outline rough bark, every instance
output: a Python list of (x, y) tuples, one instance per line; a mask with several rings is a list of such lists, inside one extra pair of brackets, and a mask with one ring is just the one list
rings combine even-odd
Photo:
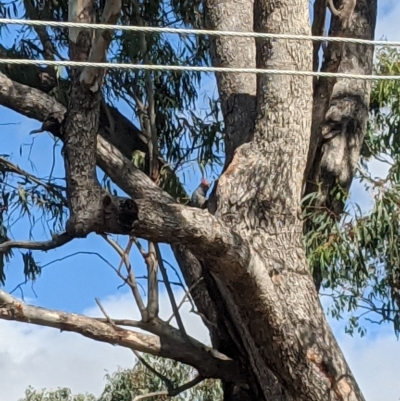
[[(307, 181), (306, 193), (314, 192), (316, 188), (315, 183), (321, 183), (322, 194), (319, 202), (327, 206), (339, 217), (343, 209), (343, 202), (334, 199), (328, 195), (337, 183), (347, 192), (350, 187), (359, 158), (365, 132), (368, 115), (370, 90), (371, 82), (365, 80), (320, 78), (315, 88), (312, 129), (306, 174)], [(320, 71), (366, 75), (372, 73), (373, 47), (364, 45), (330, 43), (325, 52), (325, 58)], [(347, 29), (340, 19), (332, 18), (328, 36), (346, 36), (370, 40), (374, 39), (377, 7), (377, 0), (358, 0), (352, 16), (350, 25)]]
[[(217, 81), (222, 110), (225, 124), (225, 151), (226, 155), (225, 168), (231, 162), (234, 150), (243, 143), (247, 142), (251, 139), (254, 127), (256, 107), (256, 76), (251, 74), (223, 74), (217, 74)], [(253, 12), (254, 0), (206, 0), (206, 23), (208, 28), (214, 30), (253, 31)], [(256, 59), (254, 38), (226, 37), (210, 37), (210, 47), (212, 63), (214, 67), (247, 68), (254, 68)]]
[[(318, 191), (320, 192), (315, 205), (331, 211), (333, 216), (338, 219), (343, 211), (345, 197), (336, 198), (337, 189), (347, 194), (351, 185), (359, 159), (367, 123), (371, 82), (364, 80), (326, 78), (319, 78), (315, 83), (313, 115), (307, 166), (305, 172), (305, 195)], [(363, 75), (372, 73), (373, 47), (363, 45), (330, 43), (324, 50), (324, 60), (320, 71), (336, 73), (337, 72)], [(332, 18), (329, 32), (329, 36), (345, 36), (371, 40), (374, 38), (377, 8), (377, 0), (358, 0), (349, 25), (344, 21), (338, 18)], [(313, 274), (316, 287), (319, 292), (322, 280), (321, 267), (315, 265)], [(310, 230), (306, 224), (305, 231)]]
[[(92, 228), (86, 224), (89, 207), (84, 208), (82, 194), (89, 199), (103, 199), (98, 194), (88, 193), (97, 186), (93, 172), (95, 160), (110, 173), (112, 179), (132, 196), (134, 208), (133, 227), (142, 237), (157, 241), (163, 240), (176, 245), (185, 265), (183, 272), (188, 282), (203, 278), (205, 301), (197, 299), (204, 311), (220, 350), (226, 347), (250, 374), (245, 387), (234, 378), (225, 380), (226, 399), (257, 400), (339, 400), (359, 401), (363, 398), (326, 321), (308, 269), (301, 241), (302, 223), (299, 217), (302, 186), (312, 121), (312, 80), (307, 77), (276, 76), (272, 79), (266, 75), (258, 76), (255, 88), (255, 77), (240, 75), (234, 78), (221, 74), (218, 78), (226, 127), (227, 162), (214, 192), (210, 210), (214, 215), (173, 204), (172, 199), (153, 184), (150, 179), (131, 165), (116, 148), (100, 137), (96, 140), (99, 99), (73, 79), (70, 100), (88, 111), (90, 124), (83, 132), (82, 148), (76, 152), (77, 128), (82, 122), (82, 111), (70, 102), (68, 112), (76, 121), (67, 116), (62, 135), (66, 149), (66, 168), (71, 171), (67, 177), (74, 233), (79, 235)], [(254, 6), (254, 30), (280, 33), (309, 34), (307, 0), (256, 0)], [(312, 47), (311, 43), (291, 40), (273, 41), (257, 41), (257, 68), (310, 70), (312, 66)], [(210, 27), (221, 29), (231, 17), (237, 29), (251, 30), (253, 2), (208, 0), (207, 5)], [(254, 42), (222, 38), (213, 43), (213, 64), (229, 66), (251, 66), (255, 59)], [(85, 47), (84, 33), (78, 32), (84, 42), (80, 46), (84, 59), (89, 54)], [(203, 224), (212, 229), (206, 234)], [(7, 92), (4, 96), (12, 97), (14, 93)], [(189, 248), (180, 247), (183, 241)], [(150, 210), (157, 203), (157, 211)], [(76, 229), (79, 222), (83, 229)], [(192, 246), (198, 240), (200, 246)], [(79, 51), (73, 57), (79, 58)]]
[[(359, 400), (363, 398), (335, 341), (323, 314), (308, 270), (301, 242), (302, 223), (299, 219), (302, 179), (307, 154), (312, 111), (312, 83), (309, 78), (295, 77), (275, 77), (271, 80), (266, 74), (258, 77), (257, 97), (258, 106), (254, 140), (237, 148), (232, 161), (220, 178), (216, 192), (217, 216), (250, 241), (252, 248), (250, 260), (238, 270), (239, 276), (224, 270), (219, 264), (212, 272), (229, 306), (229, 311), (244, 344), (251, 366), (267, 399), (270, 368), (292, 396), (298, 399), (340, 399)], [(255, 29), (270, 32), (308, 34), (308, 1), (273, 2), (255, 1)], [(257, 66), (262, 68), (310, 70), (312, 66), (311, 53), (311, 43), (291, 41), (259, 41), (257, 49)], [(329, 357), (326, 351), (327, 343), (330, 348)], [(238, 51), (231, 48), (231, 54)]]

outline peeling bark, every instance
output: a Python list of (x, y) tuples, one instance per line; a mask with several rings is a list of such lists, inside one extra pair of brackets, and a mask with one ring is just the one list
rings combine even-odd
[[(368, 116), (371, 82), (363, 80), (357, 80), (326, 78), (319, 78), (315, 83), (313, 114), (310, 144), (305, 175), (305, 195), (318, 191), (320, 195), (316, 199), (316, 205), (331, 211), (334, 218), (339, 219), (344, 207), (344, 197), (335, 198), (336, 189), (348, 193), (357, 167), (364, 138)], [(323, 72), (359, 74), (372, 74), (373, 48), (364, 45), (329, 43), (324, 52), (324, 61), (321, 68)], [(363, 39), (373, 40), (374, 36), (377, 9), (377, 1), (359, 0), (352, 15), (350, 27), (341, 19), (332, 19), (329, 32), (330, 36), (347, 36)], [(315, 266), (313, 274), (316, 287), (318, 292), (322, 282), (321, 267)], [(305, 225), (304, 230), (310, 229)]]
[[(322, 191), (318, 204), (327, 206), (335, 214), (339, 216), (343, 209), (343, 201), (334, 200), (329, 194), (337, 183), (346, 191), (349, 190), (358, 162), (366, 128), (369, 107), (370, 81), (343, 79), (320, 78), (316, 86), (314, 97), (313, 119), (308, 158), (308, 165), (305, 173), (307, 180), (305, 194), (316, 191), (316, 183), (320, 183)], [(342, 44), (330, 43), (326, 50), (324, 62), (320, 71), (367, 75), (372, 73), (373, 48), (370, 46), (346, 43)], [(358, 0), (348, 30), (351, 36), (355, 38), (373, 40), (375, 28), (377, 1)], [(347, 31), (341, 20), (332, 19), (329, 32), (330, 36), (343, 36)]]

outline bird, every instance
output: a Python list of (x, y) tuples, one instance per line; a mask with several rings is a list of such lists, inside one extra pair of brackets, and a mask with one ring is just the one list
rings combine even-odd
[(208, 191), (210, 187), (210, 183), (205, 179), (203, 178), (202, 177), (199, 185), (194, 191), (191, 196), (190, 202), (189, 205), (193, 207), (202, 208), (206, 207), (206, 200), (207, 202), (206, 196)]

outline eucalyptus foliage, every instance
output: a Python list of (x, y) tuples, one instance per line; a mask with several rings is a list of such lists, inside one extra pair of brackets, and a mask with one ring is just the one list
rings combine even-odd
[[(340, 318), (345, 312), (350, 313), (348, 330), (351, 334), (356, 328), (362, 335), (365, 331), (359, 322), (361, 316), (380, 322), (392, 321), (396, 333), (400, 333), (400, 272), (399, 261), (400, 147), (400, 86), (396, 80), (375, 82), (371, 96), (370, 117), (358, 173), (358, 178), (373, 201), (372, 210), (365, 211), (347, 201), (344, 213), (339, 218), (313, 204), (314, 194), (309, 195), (305, 200), (304, 216), (307, 227), (304, 242), (311, 270), (320, 274), (324, 293), (332, 297), (331, 315)], [(159, 139), (160, 156), (164, 160), (166, 168), (161, 171), (160, 185), (181, 202), (187, 202), (187, 194), (177, 178), (184, 182), (193, 167), (209, 173), (220, 170), (223, 160), (222, 125), (218, 99), (206, 97), (207, 111), (196, 109), (201, 95), (199, 90), (204, 82), (204, 76), (197, 72), (157, 71), (150, 73), (155, 90), (156, 122)], [(23, 171), (15, 171), (8, 163), (10, 155), (0, 155), (0, 244), (12, 236), (12, 221), (25, 217), (31, 230), (40, 221), (50, 233), (63, 227), (67, 214), (63, 179), (54, 178), (51, 173), (39, 182)], [(147, 34), (125, 31), (116, 31), (107, 57), (110, 62), (200, 66), (209, 64), (208, 37), (193, 35)], [(204, 27), (202, 0), (149, 0), (140, 2), (124, 0), (120, 23), (126, 25), (138, 25), (164, 27)], [(110, 105), (122, 105), (139, 127), (142, 116), (137, 103), (147, 101), (144, 72), (139, 70), (119, 70), (109, 69), (103, 87), (104, 100)], [(67, 21), (68, 1), (13, 0), (0, 2), (0, 17), (60, 21)], [(13, 58), (45, 59), (47, 55), (40, 45), (37, 28), (24, 26), (10, 29), (2, 25), (0, 32), (1, 42), (9, 45), (0, 44), (0, 56)], [(400, 55), (395, 49), (378, 51), (375, 68), (380, 74), (400, 75)], [(18, 76), (18, 80), (32, 87), (38, 87), (36, 67), (0, 65), (0, 70), (11, 77)], [(68, 50), (68, 29), (46, 28), (56, 59), (66, 58)], [(46, 69), (49, 75), (56, 74), (57, 86), (49, 88), (49, 93), (65, 104), (69, 78), (68, 69)], [(21, 262), (27, 279), (34, 280), (42, 270), (31, 252), (22, 253)], [(383, 160), (389, 167), (389, 173), (384, 179), (371, 177), (369, 163), (373, 159)], [(5, 264), (13, 254), (0, 255), (0, 285), (5, 281)], [(132, 164), (144, 169), (144, 154), (139, 151), (132, 154)], [(111, 192), (116, 190), (105, 176), (102, 184)], [(346, 194), (337, 188), (335, 196), (346, 201)], [(101, 11), (104, 1), (98, 0), (95, 5)], [(360, 315), (360, 308), (366, 312)]]
[[(106, 374), (105, 379), (106, 383), (103, 391), (99, 397), (89, 394), (83, 394), (73, 395), (70, 389), (66, 388), (60, 388), (56, 390), (36, 390), (30, 387), (25, 391), (25, 397), (18, 401), (132, 401), (136, 396), (163, 391), (167, 390), (165, 383), (142, 363), (139, 360), (132, 369), (120, 369), (116, 372), (112, 374)], [(148, 355), (144, 355), (144, 360), (161, 374), (169, 379), (172, 384), (176, 387), (194, 378), (195, 372), (191, 367), (176, 362), (172, 360), (160, 358)], [(218, 401), (223, 399), (223, 394), (220, 381), (216, 380), (207, 379), (196, 386), (174, 397), (175, 400), (190, 401)], [(146, 400), (153, 401), (162, 401), (170, 398), (165, 395), (158, 395), (151, 397), (147, 397)]]
[[(371, 95), (370, 117), (357, 176), (364, 187), (366, 197), (370, 196), (372, 205), (370, 210), (364, 211), (356, 204), (347, 201), (345, 211), (339, 218), (313, 204), (316, 194), (310, 194), (304, 201), (306, 222), (311, 226), (304, 239), (311, 270), (320, 269), (323, 280), (322, 284), (325, 293), (331, 295), (333, 302), (329, 312), (335, 317), (340, 318), (344, 312), (350, 314), (347, 330), (351, 333), (356, 329), (362, 336), (366, 330), (359, 324), (362, 316), (374, 323), (392, 322), (397, 336), (400, 332), (400, 228), (399, 224), (400, 212), (400, 134), (400, 86), (397, 80), (375, 82)], [(376, 72), (382, 75), (400, 75), (400, 54), (398, 50), (385, 48), (377, 52)], [(372, 177), (370, 162), (373, 158), (387, 165), (388, 173), (386, 177)], [(336, 198), (346, 200), (346, 194), (336, 188)]]

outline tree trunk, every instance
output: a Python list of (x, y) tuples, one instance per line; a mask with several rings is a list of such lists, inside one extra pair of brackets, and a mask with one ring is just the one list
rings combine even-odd
[[(239, 74), (221, 74), (217, 76), (225, 124), (226, 161), (223, 172), (212, 193), (208, 212), (178, 205), (139, 171), (108, 142), (101, 137), (96, 138), (101, 100), (99, 86), (88, 87), (82, 84), (79, 72), (73, 74), (67, 115), (62, 127), (70, 217), (67, 229), (74, 236), (82, 236), (101, 228), (102, 195), (95, 177), (95, 160), (112, 180), (131, 196), (134, 211), (129, 233), (156, 242), (170, 242), (178, 262), (198, 308), (210, 330), (214, 348), (232, 358), (231, 365), (240, 366), (240, 372), (230, 381), (224, 376), (225, 400), (311, 401), (332, 400), (360, 401), (364, 399), (326, 321), (306, 260), (302, 243), (303, 223), (300, 218), (300, 206), (307, 155), (311, 154), (309, 164), (313, 179), (324, 177), (320, 172), (330, 163), (316, 151), (309, 150), (310, 131), (320, 139), (322, 121), (329, 107), (337, 106), (341, 86), (334, 87), (334, 81), (318, 81), (315, 94), (324, 93), (324, 103), (313, 102), (313, 81), (310, 77)], [(208, 0), (205, 3), (208, 28), (310, 35), (308, 0)], [(312, 70), (316, 51), (310, 41), (286, 40), (261, 40), (221, 37), (212, 41), (212, 61), (214, 66), (235, 67), (253, 67), (288, 70)], [(343, 172), (334, 167), (332, 174), (343, 175), (346, 185), (350, 184), (361, 140), (369, 87), (359, 83), (350, 89), (360, 96), (341, 114), (350, 113), (357, 121), (356, 137), (349, 142), (355, 144), (348, 169)], [(71, 59), (83, 61), (88, 59), (93, 38), (84, 30), (70, 32)], [(359, 0), (353, 19), (359, 18), (368, 29), (373, 29), (374, 5), (368, 6), (366, 0)], [(353, 48), (349, 45), (341, 55), (342, 71), (349, 72), (344, 60), (360, 63), (358, 70), (367, 71), (372, 61), (371, 52), (365, 57), (349, 57)], [(82, 15), (89, 12), (81, 22), (91, 22), (91, 1), (82, 1)], [(159, 327), (155, 321), (153, 332), (161, 337)], [(357, 105), (363, 105), (362, 111), (358, 112)]]
[[(243, 123), (251, 114), (251, 103), (235, 104), (234, 120), (229, 103), (231, 94), (245, 92), (250, 99), (254, 92), (251, 79), (242, 75), (230, 80), (225, 76), (219, 76), (218, 80), (227, 130), (227, 158), (230, 163), (226, 167), (213, 194), (210, 210), (236, 233), (251, 243), (250, 258), (239, 262), (240, 268), (217, 266), (210, 270), (223, 297), (247, 355), (247, 363), (257, 380), (265, 399), (282, 399), (278, 390), (271, 398), (270, 393), (274, 387), (271, 369), (293, 399), (315, 400), (328, 399), (363, 400), (362, 396), (325, 319), (308, 268), (302, 244), (302, 222), (299, 218), (302, 189), (302, 178), (307, 156), (312, 117), (312, 80), (307, 77), (274, 76), (260, 75), (257, 79), (257, 107), (254, 134), (250, 124), (246, 124), (249, 134), (243, 135)], [(308, 1), (297, 0), (285, 2), (256, 0), (254, 6), (255, 30), (278, 33), (309, 34)], [(257, 41), (257, 68), (312, 70), (312, 45), (308, 42), (282, 40), (276, 41)], [(251, 2), (208, 1), (208, 10), (213, 29), (224, 29), (218, 22), (234, 19), (235, 28), (246, 31), (252, 23), (251, 12), (246, 19), (246, 10), (253, 8)], [(251, 41), (221, 38), (214, 42), (215, 65), (251, 66)], [(230, 161), (229, 150), (233, 155)]]

